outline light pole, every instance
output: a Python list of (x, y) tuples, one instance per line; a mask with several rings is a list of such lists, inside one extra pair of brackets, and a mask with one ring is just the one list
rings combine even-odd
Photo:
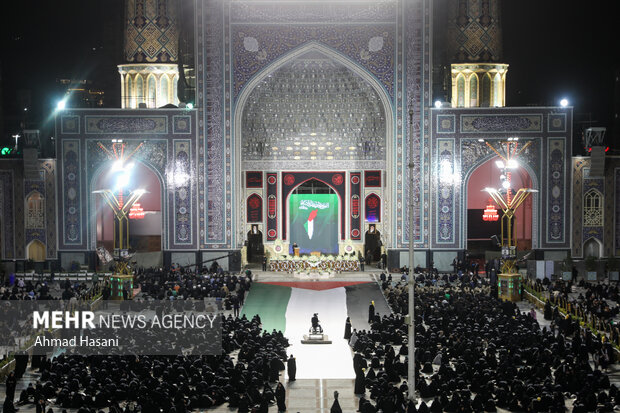
[(414, 166), (413, 127), (413, 107), (409, 108), (409, 162), (408, 166), (409, 170), (409, 266), (408, 289), (409, 300), (408, 305), (408, 383), (408, 398), (415, 402), (415, 327), (414, 304), (414, 288), (415, 284), (414, 261), (414, 244), (415, 234), (414, 227), (415, 223), (414, 214), (414, 182), (413, 178)]
[[(512, 224), (516, 211), (530, 194), (538, 191), (528, 188), (521, 188), (513, 195), (511, 184), (511, 170), (517, 169), (519, 165), (517, 157), (528, 148), (532, 141), (528, 141), (524, 144), (516, 137), (499, 142), (499, 149), (488, 141), (484, 143), (501, 159), (496, 161), (496, 165), (502, 170), (502, 187), (506, 194), (505, 198), (499, 189), (489, 188), (484, 189), (500, 207), (503, 213), (501, 220), (501, 232), (502, 264), (498, 278), (499, 282), (498, 294), (499, 298), (512, 301), (519, 301), (521, 289), (520, 274), (516, 273), (515, 263), (517, 258), (516, 251), (517, 246), (516, 229), (513, 233)], [(504, 230), (506, 224), (506, 232)]]
[(109, 205), (113, 212), (115, 219), (114, 218), (113, 234), (114, 250), (117, 261), (116, 274), (130, 275), (126, 262), (122, 259), (125, 255), (129, 247), (129, 214), (131, 209), (146, 191), (143, 189), (138, 189), (131, 192), (128, 197), (124, 202), (122, 196), (117, 197), (112, 190), (107, 189), (92, 191), (96, 194), (101, 194), (106, 203)]
[(110, 171), (116, 175), (115, 188), (98, 190), (92, 192), (101, 195), (113, 212), (114, 216), (113, 225), (114, 259), (116, 263), (114, 274), (108, 278), (111, 288), (111, 299), (125, 299), (123, 291), (127, 288), (128, 298), (131, 298), (133, 290), (133, 277), (128, 264), (129, 234), (129, 219), (143, 216), (137, 203), (141, 196), (147, 192), (143, 189), (137, 189), (132, 191), (125, 197), (124, 189), (128, 187), (130, 182), (130, 174), (134, 164), (126, 162), (143, 146), (144, 142), (138, 143), (133, 150), (126, 152), (127, 145), (120, 139), (112, 139), (112, 144), (110, 150), (99, 141), (98, 146), (112, 162)]

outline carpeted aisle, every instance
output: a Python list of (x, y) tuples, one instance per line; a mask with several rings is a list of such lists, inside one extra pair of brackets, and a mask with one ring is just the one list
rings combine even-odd
[(287, 307), (291, 294), (291, 288), (282, 286), (258, 283), (253, 283), (250, 292), (247, 296), (243, 307), (242, 316), (244, 313), (249, 320), (255, 315), (259, 314), (263, 325), (263, 329), (270, 332), (274, 329), (284, 332), (286, 327), (286, 321), (285, 316)]
[[(355, 377), (352, 364), (351, 350), (347, 342), (343, 337), (345, 320), (347, 312), (346, 305), (346, 293), (343, 287), (320, 291), (296, 288), (292, 289), (291, 298), (286, 313), (286, 334), (291, 345), (287, 350), (288, 355), (293, 354), (297, 361), (297, 379), (313, 378), (346, 379)], [(308, 334), (311, 323), (311, 318), (314, 313), (318, 313), (319, 319), (324, 332), (332, 342), (332, 344), (301, 344), (301, 340), (304, 334)]]
[[(353, 327), (357, 329), (368, 329), (368, 305), (374, 300), (376, 310), (380, 315), (389, 314), (389, 309), (377, 284), (373, 282), (362, 282), (358, 281), (348, 282), (292, 282), (282, 282), (254, 283), (246, 299), (242, 313), (249, 319), (256, 314), (260, 315), (264, 330), (270, 331), (274, 329), (283, 331), (291, 345), (287, 350), (288, 355), (293, 354), (297, 361), (297, 379), (351, 379), (355, 377), (352, 364), (352, 352), (347, 341), (343, 339), (346, 317), (351, 317)], [(302, 337), (309, 332), (311, 324), (311, 318), (314, 313), (318, 313), (320, 324), (333, 344), (301, 344)]]

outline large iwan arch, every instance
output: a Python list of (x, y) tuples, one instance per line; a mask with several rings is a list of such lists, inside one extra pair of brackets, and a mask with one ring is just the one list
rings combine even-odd
[[(324, 161), (299, 162), (295, 165), (277, 161), (261, 161), (259, 166), (249, 167), (244, 167), (243, 150), (243, 144), (244, 140), (242, 123), (245, 107), (253, 91), (267, 78), (280, 68), (300, 58), (308, 55), (319, 56), (346, 68), (365, 82), (379, 97), (385, 122), (384, 141), (385, 154), (381, 168), (375, 168), (385, 170), (385, 186), (390, 188), (393, 181), (394, 172), (391, 167), (394, 154), (393, 141), (395, 124), (392, 101), (385, 89), (377, 79), (368, 71), (340, 53), (320, 43), (312, 41), (284, 55), (259, 72), (243, 87), (233, 108), (233, 123), (232, 128), (234, 149), (233, 188), (233, 204), (243, 204), (246, 195), (243, 191), (243, 172), (247, 170), (281, 172), (287, 170), (294, 170), (301, 171), (306, 170), (323, 171), (344, 170), (361, 170), (368, 169), (367, 164), (361, 159), (349, 161), (350, 168), (345, 167), (337, 161)], [(233, 237), (235, 238), (247, 232), (249, 228), (244, 220), (245, 215), (243, 209), (235, 208), (234, 225)], [(382, 221), (384, 226), (389, 226), (391, 221), (390, 217), (386, 215)], [(283, 212), (279, 203), (278, 217), (283, 217)], [(233, 244), (237, 244), (238, 240), (233, 238)]]

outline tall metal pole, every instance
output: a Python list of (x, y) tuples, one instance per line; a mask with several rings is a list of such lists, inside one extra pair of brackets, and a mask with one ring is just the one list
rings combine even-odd
[(409, 112), (409, 162), (408, 166), (409, 170), (409, 261), (408, 293), (409, 297), (408, 308), (409, 319), (408, 334), (408, 379), (409, 391), (408, 398), (416, 402), (415, 393), (415, 332), (414, 301), (414, 287), (415, 283), (414, 262), (414, 246), (415, 234), (414, 227), (415, 223), (414, 216), (414, 182), (413, 178), (414, 168), (413, 127), (413, 116), (414, 112), (411, 106)]

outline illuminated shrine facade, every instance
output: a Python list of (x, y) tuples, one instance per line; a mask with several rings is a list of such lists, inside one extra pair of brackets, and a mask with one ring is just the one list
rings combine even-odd
[[(519, 160), (534, 188), (529, 232), (531, 248), (555, 254), (571, 250), (571, 158), (572, 108), (480, 107), (484, 92), (474, 98), (477, 107), (435, 108), (432, 86), (433, 11), (429, 0), (412, 0), (304, 2), (198, 0), (195, 5), (194, 49), (195, 95), (194, 108), (129, 109), (140, 97), (126, 97), (137, 86), (123, 70), (123, 102), (134, 102), (125, 109), (93, 110), (66, 109), (56, 117), (57, 159), (56, 259), (63, 263), (75, 260), (89, 263), (98, 244), (95, 185), (110, 163), (97, 145), (121, 138), (129, 148), (144, 142), (133, 158), (149, 171), (161, 193), (161, 246), (165, 263), (192, 263), (233, 253), (227, 262), (233, 270), (250, 231), (258, 231), (268, 255), (289, 251), (291, 226), (288, 200), (301, 184), (318, 180), (338, 197), (338, 252), (364, 252), (368, 231), (378, 231), (391, 268), (408, 264), (409, 228), (409, 179), (413, 179), (416, 262), (423, 266), (433, 261), (438, 268), (449, 270), (452, 259), (468, 248), (468, 227), (479, 223), (468, 221), (468, 181), (476, 169), (495, 156), (483, 141), (497, 142), (515, 137), (532, 143)], [(454, 54), (462, 57), (476, 48), (477, 58), (451, 62), (464, 64), (501, 63), (496, 42), (474, 44), (468, 40)], [(124, 67), (175, 63), (177, 50), (163, 44), (165, 61), (157, 61), (156, 54), (126, 49)], [(467, 20), (484, 27), (487, 34), (500, 22), (481, 15)], [(142, 85), (142, 92), (177, 103), (175, 96)], [(409, 175), (409, 145), (413, 145), (413, 175)], [(178, 73), (169, 75), (164, 86), (170, 88)], [(474, 32), (461, 26), (454, 34)], [(495, 100), (500, 107), (505, 103), (503, 95)], [(505, 70), (501, 75), (502, 94), (506, 76)], [(150, 16), (148, 25), (162, 21)], [(168, 29), (158, 27), (159, 38)], [(142, 64), (135, 56), (151, 59)], [(150, 32), (141, 26), (140, 36)], [(468, 13), (482, 12), (471, 6)], [(452, 22), (465, 21), (452, 16)]]

